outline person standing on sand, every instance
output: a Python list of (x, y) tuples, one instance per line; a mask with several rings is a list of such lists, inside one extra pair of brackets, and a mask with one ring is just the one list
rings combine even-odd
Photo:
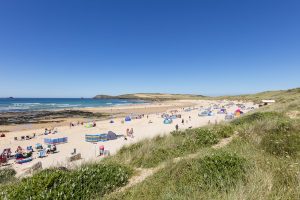
[(177, 123), (175, 127), (176, 131), (178, 131), (179, 127)]
[(130, 133), (131, 138), (135, 137), (133, 135), (134, 131), (133, 133), (133, 128), (131, 128)]
[(184, 119), (182, 119), (182, 123), (184, 126)]

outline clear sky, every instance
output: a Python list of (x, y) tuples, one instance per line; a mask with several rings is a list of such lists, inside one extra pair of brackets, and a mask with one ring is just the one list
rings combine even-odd
[(197, 94), (214, 95), (251, 93), (259, 91), (300, 87), (300, 0), (294, 0), (156, 0), (118, 0), (17, 0), (0, 0), (0, 97), (91, 97), (97, 94), (117, 94), (141, 92), (191, 93)]

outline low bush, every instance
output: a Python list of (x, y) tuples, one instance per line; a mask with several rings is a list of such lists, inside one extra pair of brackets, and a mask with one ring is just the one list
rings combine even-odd
[(194, 129), (190, 129), (183, 131), (173, 132), (172, 135), (166, 136), (159, 136), (151, 140), (147, 140), (122, 148), (117, 155), (112, 159), (123, 160), (127, 164), (132, 164), (137, 167), (145, 167), (147, 168), (156, 166), (160, 163), (169, 159), (182, 156), (186, 154), (194, 152), (200, 149), (217, 143), (219, 140), (217, 135), (213, 129), (203, 128), (198, 128)]
[(65, 171), (57, 169), (50, 169), (42, 171), (28, 178), (23, 179), (17, 184), (7, 186), (3, 192), (2, 197), (5, 199), (89, 199), (96, 195), (101, 196), (117, 188), (126, 184), (131, 173), (131, 169), (118, 164), (107, 163), (109, 164), (92, 164), (81, 167), (79, 169), (72, 171)]
[(214, 130), (215, 130), (216, 135), (221, 138), (227, 138), (234, 134), (235, 129), (234, 128), (232, 125), (227, 124), (225, 125), (220, 125), (216, 126)]
[(205, 189), (208, 189), (212, 187), (221, 190), (227, 190), (233, 187), (240, 181), (244, 181), (246, 176), (246, 160), (234, 154), (222, 152), (217, 153), (210, 156), (207, 156), (200, 160), (199, 167), (199, 173), (201, 177), (203, 185), (201, 186)]
[(271, 154), (278, 156), (297, 156), (300, 151), (300, 137), (299, 133), (295, 132), (287, 132), (283, 131), (279, 132), (280, 131), (276, 132), (275, 132), (267, 134), (263, 137), (261, 142), (260, 145), (262, 149)]
[(8, 183), (9, 182), (15, 180), (15, 176), (16, 172), (14, 169), (10, 168), (3, 168), (5, 169), (0, 169), (0, 184)]
[(197, 142), (197, 144), (201, 146), (206, 145), (204, 146), (216, 144), (219, 140), (214, 130), (202, 128), (201, 128), (193, 130), (195, 131), (195, 138)]
[(286, 115), (285, 117), (282, 113), (276, 112), (257, 112), (252, 114), (246, 115), (244, 116), (236, 119), (231, 122), (234, 125), (241, 125), (248, 124), (252, 123), (256, 121), (266, 120), (279, 119), (286, 119)]

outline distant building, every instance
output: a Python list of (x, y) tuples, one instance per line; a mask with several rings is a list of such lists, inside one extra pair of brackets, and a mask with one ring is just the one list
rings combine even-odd
[(275, 100), (262, 100), (260, 106), (264, 106), (269, 105), (275, 103)]

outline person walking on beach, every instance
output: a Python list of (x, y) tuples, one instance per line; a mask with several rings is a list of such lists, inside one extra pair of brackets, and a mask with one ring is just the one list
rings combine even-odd
[(182, 119), (182, 123), (184, 126), (184, 119)]
[(175, 127), (176, 131), (178, 131), (179, 127), (177, 123)]

